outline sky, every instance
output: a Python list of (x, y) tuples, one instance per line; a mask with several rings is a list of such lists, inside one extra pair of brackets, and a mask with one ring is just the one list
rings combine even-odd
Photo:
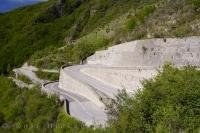
[(0, 0), (0, 12), (7, 12), (12, 10), (16, 8), (28, 5), (33, 4), (44, 1), (46, 0)]

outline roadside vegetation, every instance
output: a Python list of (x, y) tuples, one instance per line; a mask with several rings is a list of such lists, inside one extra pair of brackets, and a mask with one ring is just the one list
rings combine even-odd
[(109, 117), (108, 127), (104, 128), (100, 127), (86, 127), (85, 124), (71, 117), (64, 112), (61, 104), (55, 96), (49, 97), (36, 88), (29, 90), (25, 88), (21, 89), (15, 86), (13, 82), (9, 79), (4, 77), (0, 77), (0, 128), (0, 132), (54, 132), (59, 133), (64, 132), (75, 133), (73, 132), (82, 133), (89, 133), (93, 132), (102, 133), (110, 133), (127, 132), (136, 133), (140, 132), (143, 133), (150, 132), (161, 133), (159, 132), (168, 133), (168, 132), (175, 133), (179, 132), (192, 133), (190, 132), (198, 133), (200, 129), (199, 122), (200, 124), (200, 88), (199, 90), (200, 82), (200, 71), (193, 67), (189, 66), (181, 69), (175, 68), (170, 65), (165, 65), (162, 70), (154, 79), (143, 81), (143, 87), (134, 95), (128, 95), (124, 90), (118, 95), (116, 100), (113, 100), (111, 104), (107, 106)]
[(32, 84), (32, 82), (27, 76), (23, 75), (18, 75), (17, 79), (22, 81), (27, 84)]
[(40, 70), (38, 71), (35, 72), (35, 73), (38, 78), (45, 80), (55, 81), (59, 80), (59, 73), (49, 72), (44, 72)]
[(22, 88), (18, 88), (11, 79), (4, 77), (0, 76), (0, 96), (1, 94), (0, 101), (0, 133), (10, 132), (21, 133), (33, 132), (42, 133), (54, 133), (52, 132), (58, 133), (69, 132), (67, 133), (82, 132), (80, 133), (91, 132), (103, 131), (105, 130), (100, 128), (96, 129), (92, 127), (86, 127), (85, 124), (69, 116), (63, 109), (62, 104), (57, 97), (52, 95), (51, 98), (44, 93), (37, 87), (32, 89)]
[(50, 125), (55, 125), (56, 123), (57, 116), (59, 112), (60, 107), (61, 107), (57, 97), (53, 96), (51, 97), (47, 97), (47, 95), (41, 92), (40, 89), (36, 88), (32, 89), (29, 90), (25, 88), (21, 89), (19, 88), (9, 79), (1, 76), (0, 79), (0, 112), (0, 132), (4, 133), (7, 132), (40, 132), (53, 132), (51, 128), (50, 129)]
[(148, 80), (143, 82), (143, 87), (134, 96), (130, 96), (123, 91), (117, 98), (109, 108), (110, 120), (110, 125), (113, 132), (127, 132), (136, 133), (141, 132), (170, 133), (184, 132), (187, 133), (198, 133), (200, 130), (200, 101), (200, 71), (195, 69), (194, 67), (189, 66), (182, 69), (175, 68), (170, 65), (165, 65), (163, 69), (154, 79)]

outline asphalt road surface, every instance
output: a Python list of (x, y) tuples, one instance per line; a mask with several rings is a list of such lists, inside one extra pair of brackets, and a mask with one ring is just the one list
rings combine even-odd
[[(44, 87), (48, 93), (50, 90), (50, 92), (58, 94), (58, 95), (63, 98), (60, 99), (66, 99), (69, 103), (69, 109), (70, 115), (84, 122), (88, 125), (96, 124), (100, 124), (105, 125), (105, 124), (107, 120), (107, 116), (105, 110), (97, 106), (92, 102), (85, 97), (82, 96), (65, 90), (58, 87), (59, 82), (53, 82), (45, 85)], [(96, 68), (101, 67), (99, 68), (118, 69), (140, 69), (140, 67), (114, 67), (110, 67), (99, 65), (90, 65), (84, 64), (86, 65), (79, 65), (67, 67), (63, 68), (64, 73), (79, 81), (84, 84), (88, 85), (97, 91), (98, 91), (104, 94), (109, 98), (115, 98), (115, 96), (119, 93), (118, 89), (105, 84), (102, 82), (81, 72), (81, 69), (86, 68)], [(145, 67), (141, 69), (152, 69), (152, 67)]]
[(107, 116), (105, 110), (101, 108), (100, 108), (86, 98), (82, 96), (69, 92), (68, 92), (64, 90), (59, 88), (58, 86), (58, 82), (54, 82), (44, 85), (45, 89), (48, 89), (45, 91), (50, 91), (50, 92), (58, 94), (62, 98), (67, 100), (69, 104), (69, 111), (70, 115), (77, 119), (83, 121), (87, 125), (91, 125), (98, 124), (96, 125), (102, 124), (100, 125), (105, 126), (107, 120)]

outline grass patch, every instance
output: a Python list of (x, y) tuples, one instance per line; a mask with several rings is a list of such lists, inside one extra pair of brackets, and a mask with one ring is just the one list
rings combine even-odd
[(50, 80), (51, 81), (55, 81), (59, 80), (59, 73), (48, 72), (44, 72), (40, 70), (35, 72), (37, 77), (41, 79)]
[(21, 74), (19, 75), (18, 75), (17, 79), (23, 81), (23, 82), (28, 84), (32, 84), (32, 81), (26, 76)]
[(137, 10), (134, 16), (128, 16), (128, 18), (126, 22), (125, 21), (125, 26), (128, 31), (133, 31), (131, 30), (135, 29), (135, 27), (144, 23), (148, 16), (154, 12), (156, 8), (155, 8), (154, 4), (153, 6), (149, 6), (149, 5), (142, 8), (143, 9), (138, 9), (138, 12)]

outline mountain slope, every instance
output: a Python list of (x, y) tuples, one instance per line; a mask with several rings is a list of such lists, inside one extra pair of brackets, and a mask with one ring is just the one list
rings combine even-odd
[(51, 0), (47, 2), (23, 8), (4, 14), (0, 16), (0, 73), (7, 73), (14, 68), (18, 67), (28, 60), (30, 64), (45, 68), (58, 68), (62, 65), (71, 62), (76, 64), (99, 49), (105, 48), (108, 46), (131, 40), (143, 38), (166, 37), (188, 36), (193, 35), (200, 35), (200, 30), (199, 21), (200, 17), (199, 0), (176, 0), (175, 2), (171, 0), (166, 1), (162, 0), (133, 0), (127, 0), (123, 1), (117, 0), (64, 0), (60, 3), (56, 0)]
[(101, 29), (106, 24), (117, 18), (119, 16), (126, 13), (128, 9), (138, 8), (144, 5), (148, 5), (155, 2), (155, 0), (151, 0), (147, 2), (144, 0), (138, 3), (138, 1), (131, 1), (127, 0), (122, 2), (123, 1), (107, 0), (89, 0), (85, 1), (79, 0), (67, 1), (63, 1), (59, 4), (57, 0), (50, 0), (49, 2), (43, 3), (36, 5), (20, 9), (1, 15), (0, 20), (0, 63), (1, 61), (0, 70), (1, 73), (6, 73), (10, 71), (13, 67), (17, 67), (21, 65), (32, 55), (37, 51), (40, 51), (46, 48), (53, 48), (59, 47), (65, 45), (65, 42), (72, 42), (81, 37), (91, 32), (95, 29)]
[[(156, 38), (173, 37), (196, 36), (200, 35), (200, 15), (199, 2), (194, 0), (178, 0), (174, 1), (170, 0), (168, 1), (153, 1), (145, 4), (141, 2), (141, 3), (136, 6), (137, 8), (132, 7), (130, 8), (125, 8), (125, 12), (120, 14), (113, 18), (102, 26), (99, 26), (92, 31), (86, 33), (83, 29), (84, 36), (80, 36), (80, 38), (76, 39), (72, 42), (67, 41), (67, 45), (63, 48), (57, 49), (45, 49), (44, 51), (40, 51), (33, 55), (29, 61), (33, 65), (40, 67), (47, 68), (55, 68), (59, 69), (60, 65), (67, 64), (71, 63), (76, 64), (83, 60), (87, 57), (92, 54), (97, 50), (104, 49), (108, 46), (117, 44), (133, 40), (147, 38)], [(89, 23), (92, 27), (94, 25)], [(123, 4), (122, 7), (126, 7)]]

